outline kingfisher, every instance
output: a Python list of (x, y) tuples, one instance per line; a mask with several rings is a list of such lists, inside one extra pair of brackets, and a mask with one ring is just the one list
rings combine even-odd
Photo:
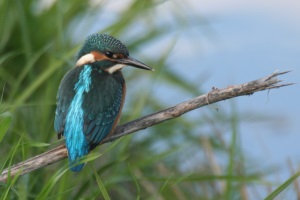
[(126, 89), (125, 82), (121, 70), (126, 66), (130, 66), (146, 70), (150, 70), (155, 71), (151, 67), (131, 57), (127, 48), (121, 41), (107, 34), (95, 34), (88, 36), (78, 53), (76, 59), (76, 66), (65, 74), (59, 86), (57, 96), (54, 126), (56, 132), (59, 140), (64, 135), (66, 147), (68, 152), (69, 163), (71, 171), (78, 172), (83, 168), (84, 164), (79, 164), (79, 159), (86, 155), (111, 134), (112, 134), (119, 120), (125, 97)]

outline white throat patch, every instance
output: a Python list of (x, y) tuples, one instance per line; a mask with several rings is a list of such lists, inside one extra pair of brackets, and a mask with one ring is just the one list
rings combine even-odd
[(112, 74), (117, 71), (121, 69), (127, 65), (124, 64), (117, 64), (111, 67), (106, 70), (108, 73)]
[(80, 66), (84, 66), (82, 65), (86, 64), (95, 62), (95, 58), (93, 54), (92, 53), (88, 53), (90, 54), (87, 54), (81, 57), (76, 63), (76, 67)]

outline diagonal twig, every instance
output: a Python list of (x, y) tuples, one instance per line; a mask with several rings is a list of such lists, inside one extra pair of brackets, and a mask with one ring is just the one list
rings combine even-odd
[[(278, 76), (288, 73), (289, 71), (280, 72), (276, 71), (270, 75), (259, 79), (242, 84), (230, 86), (226, 88), (222, 89), (213, 88), (210, 92), (181, 103), (169, 108), (157, 112), (118, 126), (115, 130), (113, 135), (103, 141), (101, 144), (111, 142), (119, 138), (157, 124), (180, 116), (190, 111), (201, 107), (210, 104), (220, 101), (240, 96), (250, 95), (256, 92), (278, 88), (295, 84), (293, 83), (280, 84), (282, 81), (278, 79)], [(64, 144), (59, 146), (44, 153), (36, 156), (5, 169), (0, 176), (0, 181), (5, 182), (9, 177), (13, 177), (15, 175), (21, 170), (20, 176), (35, 170), (67, 158), (67, 151)]]

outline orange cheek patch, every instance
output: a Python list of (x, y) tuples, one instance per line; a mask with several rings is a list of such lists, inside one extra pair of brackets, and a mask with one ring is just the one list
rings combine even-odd
[(86, 64), (93, 63), (97, 61), (100, 61), (110, 59), (103, 54), (99, 52), (93, 51), (89, 53), (85, 55), (84, 55), (77, 61), (76, 66), (78, 67), (82, 66)]
[(92, 51), (91, 53), (94, 57), (95, 61), (101, 61), (103, 60), (110, 59), (103, 54), (95, 51)]

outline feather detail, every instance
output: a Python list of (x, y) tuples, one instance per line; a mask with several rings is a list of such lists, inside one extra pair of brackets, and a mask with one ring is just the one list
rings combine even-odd
[(66, 139), (66, 146), (68, 150), (69, 162), (70, 166), (74, 166), (71, 169), (73, 171), (80, 171), (84, 165), (82, 164), (75, 166), (77, 159), (89, 153), (89, 146), (88, 142), (85, 137), (82, 129), (84, 122), (84, 112), (82, 106), (83, 101), (85, 93), (89, 92), (90, 88), (91, 80), (91, 66), (85, 65), (83, 70), (81, 71), (78, 82), (74, 85), (75, 95), (70, 105), (68, 113), (66, 116), (66, 123), (64, 131), (64, 135)]

